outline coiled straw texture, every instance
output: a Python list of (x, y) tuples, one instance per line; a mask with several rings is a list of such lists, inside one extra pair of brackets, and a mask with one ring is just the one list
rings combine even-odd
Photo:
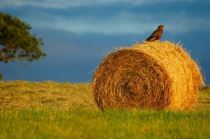
[(167, 42), (154, 41), (156, 42), (144, 42), (132, 45), (132, 47), (119, 49), (111, 53), (101, 62), (94, 75), (92, 83), (95, 101), (98, 107), (102, 110), (116, 108), (142, 108), (146, 109), (150, 108), (157, 109), (178, 110), (189, 109), (195, 105), (197, 98), (199, 88), (204, 85), (203, 78), (198, 65), (182, 47), (177, 44), (165, 41)]

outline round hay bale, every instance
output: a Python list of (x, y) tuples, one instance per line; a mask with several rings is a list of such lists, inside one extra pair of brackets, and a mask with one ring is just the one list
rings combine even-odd
[(127, 48), (123, 48), (111, 53), (101, 62), (94, 75), (92, 83), (95, 101), (97, 105), (101, 110), (115, 108), (152, 108), (157, 109), (178, 110), (189, 109), (195, 104), (197, 97), (198, 89), (204, 85), (203, 78), (198, 65), (182, 47), (177, 44), (165, 41), (167, 42), (154, 41), (156, 42), (146, 42), (135, 44), (131, 47)]

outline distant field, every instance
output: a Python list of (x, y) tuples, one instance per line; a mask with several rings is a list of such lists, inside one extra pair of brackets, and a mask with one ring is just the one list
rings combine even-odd
[(74, 107), (96, 108), (95, 107), (95, 106), (91, 90), (89, 86), (89, 84), (85, 83), (80, 84), (64, 83), (50, 82), (52, 81), (44, 82), (34, 82), (20, 81), (17, 81), (13, 82), (0, 82), (0, 110), (6, 110), (6, 111), (10, 110), (31, 109), (37, 108), (40, 109), (50, 108), (63, 110), (64, 109), (68, 109)]
[(103, 112), (99, 111), (95, 105), (91, 90), (89, 84), (79, 84), (48, 82), (29, 82), (25, 81), (5, 82), (1, 81), (0, 84), (0, 139), (9, 138), (7, 139), (24, 138), (28, 139), (35, 138), (47, 138), (51, 139), (56, 138), (70, 138), (74, 139), (81, 138), (193, 138), (197, 139), (198, 138), (204, 139), (210, 138), (210, 87), (204, 88), (200, 93), (197, 106), (192, 111), (179, 111), (173, 112), (150, 110), (127, 111), (125, 110), (111, 110)]

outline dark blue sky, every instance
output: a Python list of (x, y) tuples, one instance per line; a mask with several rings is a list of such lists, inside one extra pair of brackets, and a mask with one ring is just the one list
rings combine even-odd
[(165, 24), (165, 32), (162, 40), (169, 40), (175, 42), (181, 42), (185, 48), (199, 64), (205, 76), (205, 79), (208, 84), (210, 83), (210, 22), (210, 0), (155, 0), (151, 1), (145, 0), (22, 0), (18, 1), (14, 0), (0, 0), (0, 11), (8, 13), (17, 16), (32, 26), (32, 32), (43, 39), (44, 45), (43, 50), (47, 53), (47, 57), (35, 62), (19, 62), (6, 64), (0, 63), (0, 70), (3, 74), (6, 80), (30, 80), (35, 81), (50, 80), (59, 81), (82, 82), (90, 81), (93, 73), (100, 61), (108, 53), (116, 48), (129, 46), (136, 42), (144, 40), (159, 24)]

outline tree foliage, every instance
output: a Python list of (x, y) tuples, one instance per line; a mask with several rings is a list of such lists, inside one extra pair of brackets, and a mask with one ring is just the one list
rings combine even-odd
[(37, 60), (41, 57), (45, 56), (45, 53), (42, 52), (41, 48), (43, 44), (41, 39), (37, 37), (29, 32), (31, 28), (29, 24), (25, 23), (18, 18), (5, 13), (0, 13), (0, 61), (5, 62), (5, 63), (14, 61), (19, 60), (25, 60), (30, 61)]

